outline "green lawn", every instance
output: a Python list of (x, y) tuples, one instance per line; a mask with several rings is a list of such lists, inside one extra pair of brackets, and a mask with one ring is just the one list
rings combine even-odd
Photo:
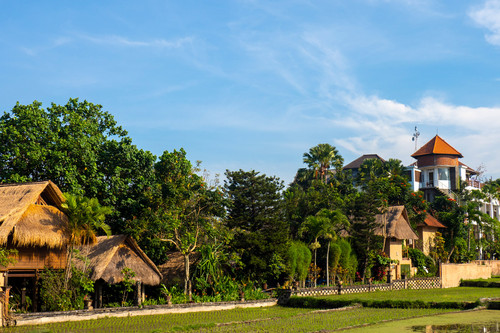
[(358, 325), (375, 323), (387, 320), (409, 318), (417, 316), (432, 315), (449, 312), (449, 310), (419, 309), (366, 309), (360, 308), (342, 311), (316, 311), (309, 309), (294, 309), (276, 306), (262, 308), (240, 309), (210, 312), (117, 318), (107, 318), (96, 320), (53, 324), (40, 326), (5, 328), (1, 332), (174, 332), (185, 331), (208, 332), (276, 332), (290, 331), (297, 332), (307, 332), (325, 330), (330, 330)]
[(451, 301), (458, 302), (473, 302), (481, 298), (500, 298), (500, 288), (489, 288), (467, 287), (459, 287), (455, 288), (437, 289), (414, 290), (375, 291), (368, 293), (360, 293), (339, 295), (325, 296), (317, 297), (320, 298), (331, 298), (345, 300), (350, 300), (354, 299), (361, 300), (418, 300), (426, 302), (447, 302)]

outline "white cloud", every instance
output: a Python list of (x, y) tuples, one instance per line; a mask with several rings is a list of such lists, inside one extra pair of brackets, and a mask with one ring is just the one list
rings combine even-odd
[(376, 96), (351, 96), (345, 98), (345, 103), (352, 112), (344, 117), (335, 119), (336, 126), (342, 126), (352, 132), (351, 136), (336, 140), (335, 144), (355, 154), (378, 153), (385, 158), (396, 157), (407, 163), (412, 162), (410, 156), (414, 149), (413, 142), (411, 141), (413, 126), (417, 125), (422, 133), (418, 142), (419, 146), (427, 142), (436, 134), (435, 130), (439, 129), (442, 137), (451, 144), (465, 156), (464, 162), (474, 168), (484, 162), (490, 172), (500, 176), (500, 158), (491, 153), (498, 151), (500, 115), (500, 107), (471, 107), (450, 104), (431, 97), (424, 98), (414, 107), (395, 101), (383, 99)]
[(166, 48), (173, 49), (180, 48), (187, 44), (191, 43), (194, 39), (191, 37), (184, 37), (171, 40), (160, 39), (144, 40), (132, 40), (122, 36), (112, 35), (102, 36), (98, 36), (82, 35), (81, 38), (82, 38), (96, 44), (102, 44), (114, 46), (133, 47), (149, 47)]
[(477, 24), (489, 30), (491, 32), (485, 36), (485, 39), (491, 44), (500, 46), (500, 0), (488, 0), (480, 7), (475, 8), (469, 11), (469, 15)]

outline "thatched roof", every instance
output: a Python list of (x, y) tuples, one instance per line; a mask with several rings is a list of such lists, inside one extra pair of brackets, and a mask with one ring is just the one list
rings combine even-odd
[[(97, 242), (92, 245), (81, 246), (78, 248), (83, 256), (87, 256), (88, 260), (86, 269), (90, 270), (90, 278), (95, 281), (101, 279), (110, 284), (115, 284), (123, 281), (122, 269), (129, 268), (135, 272), (136, 276), (132, 279), (148, 285), (157, 285), (161, 282), (162, 275), (155, 265), (140, 248), (134, 239), (126, 235), (115, 235), (113, 236), (103, 236), (97, 237)], [(85, 264), (82, 260), (75, 260), (77, 268), (84, 269)]]
[[(183, 254), (180, 252), (171, 252), (167, 254), (168, 260), (163, 264), (158, 267), (163, 276), (166, 281), (163, 283), (167, 283), (172, 280), (178, 280), (183, 279), (185, 275), (184, 258)], [(198, 252), (190, 253), (190, 265), (194, 265), (198, 262), (202, 255)]]
[(390, 206), (384, 214), (378, 214), (376, 217), (376, 221), (380, 226), (375, 230), (375, 234), (382, 236), (392, 237), (400, 240), (411, 239), (418, 239), (418, 237), (411, 227), (409, 223), (408, 216), (407, 212), (404, 206)]
[(51, 248), (59, 248), (64, 246), (69, 241), (69, 233), (67, 227), (67, 217), (60, 211), (64, 198), (62, 193), (56, 185), (50, 181), (15, 184), (6, 184), (0, 185), (0, 245), (5, 245), (10, 235), (14, 244), (21, 246), (47, 246)]

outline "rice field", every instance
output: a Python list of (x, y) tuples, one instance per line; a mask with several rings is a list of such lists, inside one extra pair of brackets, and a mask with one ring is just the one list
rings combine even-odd
[(209, 312), (129, 317), (123, 318), (107, 318), (85, 321), (60, 323), (37, 326), (22, 326), (2, 329), (1, 332), (135, 332), (264, 332), (308, 332), (324, 330), (332, 330), (359, 325), (377, 323), (382, 321), (432, 315), (449, 312), (451, 310), (419, 309), (379, 309), (361, 308), (339, 311), (319, 311), (311, 309), (290, 308), (274, 307), (239, 309)]
[(347, 294), (341, 295), (323, 296), (317, 298), (331, 298), (345, 300), (357, 299), (358, 300), (418, 300), (426, 302), (474, 302), (481, 298), (500, 298), (500, 288), (459, 287), (455, 288), (437, 289), (404, 290), (382, 291), (378, 291), (367, 293)]

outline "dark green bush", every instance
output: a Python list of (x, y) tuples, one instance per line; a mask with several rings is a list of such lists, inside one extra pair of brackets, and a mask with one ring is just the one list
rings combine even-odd
[(445, 309), (457, 309), (462, 310), (476, 308), (479, 304), (479, 302), (426, 302), (419, 300), (361, 300), (357, 299), (347, 300), (337, 300), (333, 298), (298, 297), (291, 297), (289, 301), (285, 306), (289, 307), (300, 308), (331, 309), (339, 308), (349, 306), (356, 304), (360, 304), (364, 307), (371, 308), (394, 308), (417, 309), (428, 309), (432, 308)]
[(496, 282), (484, 280), (463, 280), (459, 283), (461, 287), (476, 287), (495, 288), (500, 288), (500, 282)]

